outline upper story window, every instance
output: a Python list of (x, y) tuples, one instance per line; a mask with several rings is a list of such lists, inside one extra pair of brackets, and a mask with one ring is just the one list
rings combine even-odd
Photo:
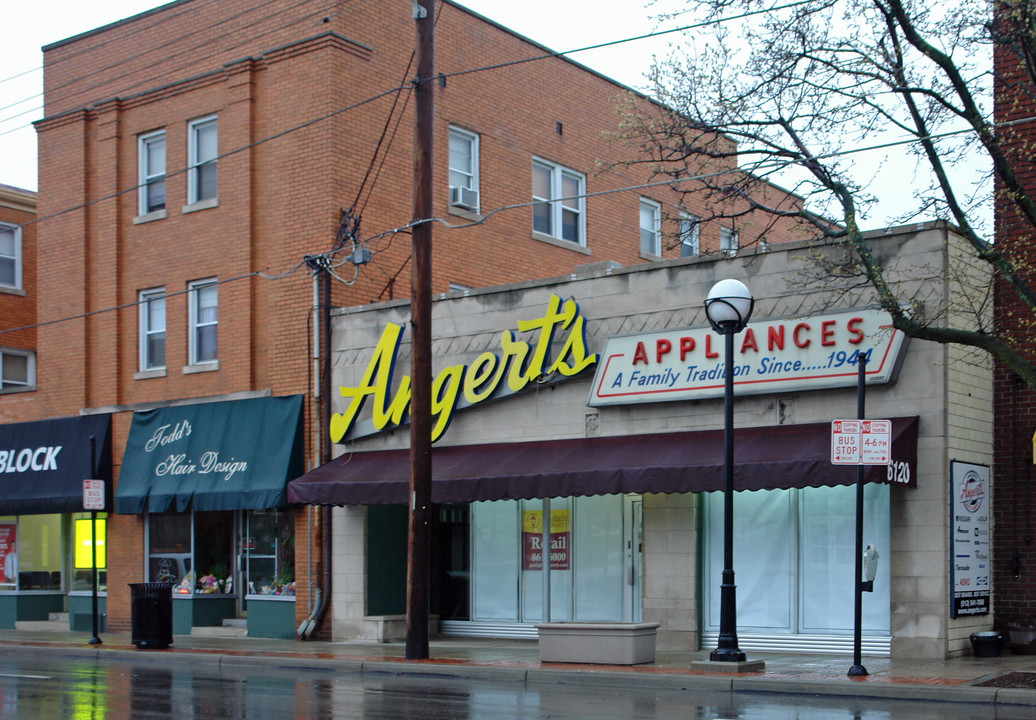
[(640, 254), (661, 257), (661, 205), (651, 199), (641, 198), (639, 214), (640, 232)]
[(217, 362), (217, 319), (218, 287), (214, 278), (192, 282), (189, 286), (189, 356), (191, 365)]
[(139, 321), (140, 335), (140, 370), (145, 371), (165, 368), (166, 309), (165, 290), (161, 288), (142, 291), (139, 298), (140, 317)]
[(576, 243), (581, 246), (585, 246), (585, 175), (538, 158), (533, 161), (533, 231), (549, 237)]
[(138, 160), (139, 170), (138, 187), (139, 201), (138, 214), (142, 216), (163, 210), (166, 206), (166, 186), (165, 179), (166, 153), (165, 134), (163, 130), (139, 136), (138, 145)]
[(14, 390), (34, 387), (36, 382), (35, 375), (35, 353), (24, 350), (4, 348), (0, 350), (0, 390)]
[(726, 227), (720, 227), (720, 251), (731, 257), (736, 256), (739, 248), (739, 240), (737, 231)]
[(0, 287), (16, 289), (21, 289), (22, 281), (21, 244), (21, 228), (17, 226), (0, 224)]
[(681, 257), (692, 257), (700, 255), (699, 224), (698, 218), (690, 214), (682, 213), (679, 220), (680, 254)]
[(449, 205), (474, 212), (479, 212), (478, 143), (478, 135), (451, 126), (449, 133)]
[(218, 155), (217, 132), (217, 119), (215, 115), (191, 121), (188, 125), (188, 204), (191, 205), (208, 200), (215, 200), (217, 196), (217, 159)]

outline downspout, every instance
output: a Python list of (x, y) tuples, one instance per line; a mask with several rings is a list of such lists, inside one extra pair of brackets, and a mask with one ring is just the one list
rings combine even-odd
[[(330, 270), (324, 265), (319, 269), (320, 275), (322, 300), (320, 304), (321, 332), (321, 378), (320, 383), (321, 401), (320, 426), (318, 430), (320, 441), (320, 460), (321, 466), (331, 461), (331, 443), (325, 434), (330, 423), (331, 410), (330, 403), (331, 373), (330, 350), (331, 346), (330, 291)], [(317, 598), (317, 607), (308, 619), (302, 623), (297, 634), (300, 639), (307, 639), (321, 626), (330, 605), (332, 581), (331, 562), (332, 539), (331, 526), (331, 506), (326, 505), (321, 508), (320, 530), (322, 537), (322, 580), (316, 592)]]

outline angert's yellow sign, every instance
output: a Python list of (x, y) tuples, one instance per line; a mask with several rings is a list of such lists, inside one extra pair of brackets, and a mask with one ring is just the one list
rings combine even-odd
[[(501, 354), (483, 352), (469, 365), (453, 365), (443, 368), (432, 383), (432, 442), (443, 436), (462, 398), (469, 406), (489, 400), (505, 387), (512, 393), (518, 392), (531, 382), (554, 373), (571, 377), (597, 362), (597, 353), (587, 353), (584, 318), (580, 315), (577, 303), (552, 294), (543, 317), (517, 322), (518, 332), (540, 332), (534, 344), (516, 338), (514, 331), (506, 330), (500, 334)], [(373, 397), (372, 422), (376, 431), (401, 424), (409, 412), (411, 393), (411, 378), (405, 375), (394, 392), (391, 388), (393, 371), (404, 327), (390, 322), (384, 330), (359, 385), (355, 387), (339, 386), (341, 396), (350, 400), (345, 412), (332, 414), (329, 429), (331, 440), (338, 443), (352, 429), (368, 396)], [(551, 360), (551, 345), (557, 330), (568, 330), (568, 335), (556, 358)]]

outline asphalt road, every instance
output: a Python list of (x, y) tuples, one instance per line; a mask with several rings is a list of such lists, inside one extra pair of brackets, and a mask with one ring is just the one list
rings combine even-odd
[(431, 677), (344, 673), (287, 666), (225, 667), (168, 661), (157, 655), (134, 661), (82, 659), (49, 655), (0, 656), (0, 720), (86, 720), (235, 718), (255, 720), (297, 718), (324, 720), (350, 718), (444, 720), (523, 718), (585, 718), (595, 720), (643, 719), (746, 720), (877, 720), (1018, 720), (1031, 717), (1032, 707), (1005, 708), (982, 704), (924, 702), (760, 693), (735, 695), (728, 693), (616, 689), (558, 684), (533, 688), (511, 683)]

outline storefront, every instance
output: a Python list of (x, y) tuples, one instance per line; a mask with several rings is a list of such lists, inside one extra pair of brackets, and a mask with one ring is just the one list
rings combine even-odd
[[(969, 632), (990, 627), (989, 615), (953, 612), (950, 462), (990, 464), (990, 378), (982, 361), (964, 362), (958, 348), (919, 341), (903, 342), (864, 290), (802, 284), (793, 292), (788, 285), (816, 249), (803, 244), (733, 259), (692, 258), (620, 269), (603, 262), (568, 277), (446, 296), (434, 302), (433, 500), (436, 504), (431, 604), (443, 634), (535, 637), (534, 624), (548, 614), (551, 620), (658, 622), (660, 647), (696, 649), (716, 644), (721, 559), (722, 409), (721, 341), (708, 327), (702, 301), (716, 280), (733, 276), (750, 286), (757, 300), (754, 318), (737, 342), (735, 372), (735, 560), (740, 648), (851, 652), (856, 468), (831, 463), (832, 420), (856, 417), (856, 356), (867, 354), (867, 417), (892, 420), (891, 463), (866, 469), (864, 537), (881, 555), (874, 591), (864, 596), (864, 652), (902, 657), (942, 657), (966, 651)], [(289, 484), (289, 502), (335, 505), (333, 632), (336, 639), (399, 637), (403, 600), (408, 489), (407, 434), (396, 429), (405, 421), (408, 307), (401, 302), (344, 310), (335, 320), (335, 408), (330, 435), (344, 446), (340, 457)], [(917, 300), (920, 311), (957, 313), (935, 303), (954, 295), (946, 275), (955, 235), (942, 226), (884, 233), (873, 240), (903, 297)], [(550, 554), (543, 552), (542, 501), (550, 497)], [(542, 606), (543, 554), (549, 554), (550, 612)]]
[(285, 483), (300, 474), (303, 468), (302, 395), (175, 406), (134, 413), (114, 501), (115, 513), (144, 515), (144, 581), (173, 583), (174, 634), (189, 634), (193, 627), (217, 626), (245, 621), (250, 637), (294, 637), (295, 561), (294, 512), (286, 506)]
[[(68, 615), (69, 630), (89, 631), (92, 621), (92, 586), (93, 566), (91, 513), (84, 511), (84, 480), (91, 479), (104, 481), (104, 508), (111, 508), (112, 463), (110, 414), (0, 425), (0, 628), (14, 628), (18, 622), (38, 622)], [(104, 557), (104, 530), (106, 514), (102, 509), (96, 521), (99, 594), (99, 613), (105, 612), (106, 576)]]

